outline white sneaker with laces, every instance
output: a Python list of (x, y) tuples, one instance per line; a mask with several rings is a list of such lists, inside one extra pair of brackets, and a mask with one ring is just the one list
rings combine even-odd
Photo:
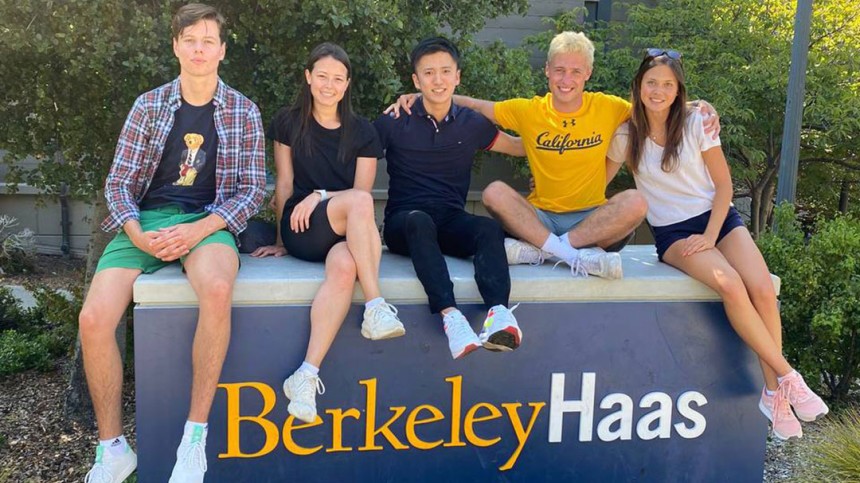
[(607, 252), (598, 247), (578, 249), (579, 263), (588, 274), (608, 279), (620, 279), (623, 277), (622, 264), (620, 254), (616, 252)]
[(321, 395), (325, 393), (325, 387), (319, 377), (305, 370), (299, 369), (283, 382), (283, 390), (286, 396), (290, 401), (288, 408), (288, 412), (299, 420), (309, 423), (315, 421), (317, 414), (315, 399), (317, 392)]
[(361, 334), (366, 338), (373, 340), (379, 340), (397, 337), (405, 335), (405, 328), (401, 321), (397, 317), (397, 309), (393, 306), (385, 302), (382, 302), (369, 309), (365, 309), (361, 330)]
[(184, 435), (180, 444), (177, 450), (177, 460), (170, 477), (169, 483), (202, 483), (204, 480), (204, 475), (207, 470), (207, 463), (205, 449), (207, 431), (201, 427), (198, 426), (193, 428), (190, 435)]
[(504, 243), (507, 259), (509, 265), (523, 264), (536, 265), (541, 265), (547, 259), (553, 256), (551, 253), (544, 251), (533, 245), (527, 242), (511, 238), (505, 238)]
[(520, 305), (516, 304), (513, 308), (509, 309), (503, 305), (496, 305), (489, 310), (481, 332), (479, 338), (484, 348), (494, 351), (511, 351), (515, 349), (520, 345), (522, 338), (522, 333), (512, 312)]
[(459, 359), (482, 346), (481, 342), (478, 337), (472, 329), (468, 321), (459, 310), (455, 310), (445, 315), (443, 319), (444, 329), (449, 341), (449, 347), (453, 359)]
[(96, 455), (94, 463), (92, 467), (86, 475), (84, 481), (86, 483), (121, 483), (129, 476), (133, 473), (137, 465), (137, 458), (135, 453), (129, 446), (125, 453), (117, 456), (113, 455), (102, 446), (98, 445), (96, 449)]

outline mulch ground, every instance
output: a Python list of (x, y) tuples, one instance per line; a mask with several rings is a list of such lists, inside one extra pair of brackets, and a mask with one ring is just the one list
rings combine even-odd
[[(46, 373), (28, 372), (0, 379), (0, 483), (24, 482), (29, 483), (82, 481), (92, 462), (97, 436), (96, 432), (77, 423), (65, 420), (63, 411), (64, 393), (67, 383), (66, 370), (60, 368), (55, 371)], [(126, 435), (133, 441), (135, 429), (134, 416), (133, 381), (126, 381), (123, 400), (124, 428)]]
[(17, 274), (0, 274), (0, 282), (4, 285), (23, 285), (31, 283), (56, 289), (71, 289), (70, 284), (82, 285), (86, 264), (86, 260), (82, 258), (65, 257), (54, 255), (39, 254), (33, 257), (34, 266), (33, 270), (27, 273)]

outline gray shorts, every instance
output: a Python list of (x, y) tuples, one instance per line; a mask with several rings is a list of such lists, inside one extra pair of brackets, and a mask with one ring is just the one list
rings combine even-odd
[(545, 211), (535, 207), (535, 211), (540, 221), (549, 231), (558, 236), (567, 233), (583, 221), (593, 212), (598, 208), (594, 207), (577, 211), (565, 212), (558, 213), (558, 212)]
[[(552, 233), (558, 236), (569, 232), (584, 220), (599, 207), (593, 207), (581, 210), (568, 212), (552, 212), (534, 208), (538, 218), (545, 227)], [(606, 248), (606, 252), (619, 252), (634, 238), (635, 230), (621, 240)]]

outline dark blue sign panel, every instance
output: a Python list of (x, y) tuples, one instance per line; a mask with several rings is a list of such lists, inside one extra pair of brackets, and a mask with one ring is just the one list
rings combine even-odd
[[(509, 354), (478, 351), (457, 362), (451, 359), (439, 317), (430, 314), (425, 305), (398, 305), (408, 333), (402, 338), (371, 342), (360, 335), (361, 308), (353, 307), (320, 372), (327, 391), (317, 397), (319, 420), (309, 425), (289, 417), (281, 382), (302, 363), (309, 335), (309, 307), (234, 307), (232, 340), (210, 418), (207, 481), (366, 481), (370, 482), (485, 481), (762, 481), (767, 423), (756, 406), (762, 381), (757, 360), (731, 329), (720, 302), (633, 303), (523, 303), (515, 313), (525, 334), (521, 348)], [(196, 308), (137, 308), (135, 312), (135, 348), (139, 482), (167, 481), (189, 407), (191, 379), (190, 351), (197, 314)], [(476, 329), (485, 315), (476, 305), (463, 308)]]

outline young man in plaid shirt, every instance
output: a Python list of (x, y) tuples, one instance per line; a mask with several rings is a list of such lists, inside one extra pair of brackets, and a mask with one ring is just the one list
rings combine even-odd
[(121, 414), (122, 365), (114, 335), (118, 322), (132, 298), (132, 286), (139, 273), (151, 273), (175, 261), (180, 261), (199, 300), (199, 317), (192, 350), (193, 381), (190, 408), (170, 482), (202, 482), (206, 468), (205, 444), (208, 418), (229, 341), (232, 290), (239, 264), (235, 235), (245, 229), (248, 218), (258, 211), (265, 192), (264, 141), (259, 110), (251, 101), (219, 80), (218, 67), (225, 54), (224, 19), (216, 9), (202, 4), (190, 4), (180, 8), (173, 19), (173, 49), (180, 66), (180, 77), (137, 98), (122, 130), (104, 190), (110, 215), (101, 226), (105, 231), (120, 231), (103, 252), (79, 318), (84, 364), (97, 420), (100, 441), (93, 466), (86, 478), (86, 483), (121, 482), (136, 469), (136, 456), (122, 435)]

